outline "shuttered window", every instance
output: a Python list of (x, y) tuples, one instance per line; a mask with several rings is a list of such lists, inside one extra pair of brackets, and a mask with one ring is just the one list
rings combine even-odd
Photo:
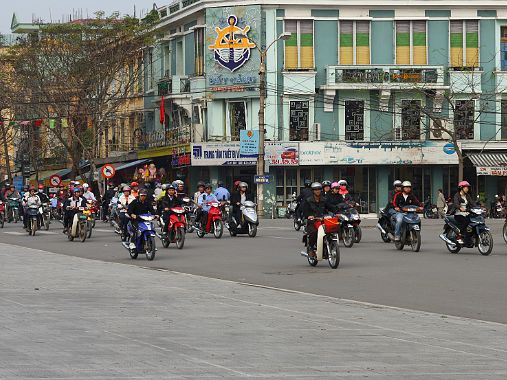
[(478, 20), (452, 20), (450, 23), (450, 66), (456, 68), (462, 68), (464, 67), (471, 68), (479, 66), (479, 41)]
[(204, 75), (204, 28), (200, 27), (194, 29), (194, 42), (195, 64), (195, 75), (200, 76)]
[(291, 33), (291, 35), (285, 42), (285, 69), (290, 70), (306, 70), (314, 68), (313, 30), (313, 20), (285, 20), (285, 32)]
[(345, 20), (340, 22), (340, 34), (339, 38), (340, 50), (339, 48), (340, 56), (340, 64), (344, 65), (351, 64), (370, 64), (370, 25), (369, 21), (353, 21)]
[(507, 71), (507, 27), (503, 26), (505, 27), (501, 27), (501, 37), (500, 44), (501, 64), (501, 70), (503, 71)]
[(396, 22), (396, 63), (402, 65), (404, 64), (427, 65), (427, 46), (426, 42), (427, 38), (426, 31), (426, 21), (422, 20), (417, 21), (401, 20)]

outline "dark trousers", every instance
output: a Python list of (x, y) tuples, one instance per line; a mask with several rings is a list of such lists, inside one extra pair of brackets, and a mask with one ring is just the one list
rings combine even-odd
[(124, 234), (124, 235), (128, 235), (128, 231), (127, 227), (129, 219), (127, 218), (126, 213), (122, 212), (120, 212), (119, 215), (120, 223), (120, 227)]
[(459, 215), (455, 215), (454, 217), (456, 225), (460, 230), (462, 235), (467, 235), (467, 231), (466, 230), (469, 223), (469, 220), (467, 216)]
[(316, 229), (313, 221), (308, 221), (306, 227), (308, 248), (309, 247), (313, 248), (316, 247), (317, 241), (317, 229)]
[(63, 219), (64, 228), (68, 228), (67, 229), (72, 227), (72, 222), (76, 211), (71, 210), (67, 210), (64, 214), (64, 221)]

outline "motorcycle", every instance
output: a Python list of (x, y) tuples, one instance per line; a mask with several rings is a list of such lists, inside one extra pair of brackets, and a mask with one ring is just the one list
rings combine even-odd
[(292, 215), (293, 217), (293, 221), (294, 229), (298, 232), (305, 223), (304, 219), (302, 217), (302, 212), (300, 212), (298, 217), (298, 212), (296, 212), (301, 206), (301, 205), (297, 200), (295, 197), (295, 194), (293, 194), (293, 200), (290, 202), (295, 204), (293, 205), (294, 211)]
[(430, 200), (426, 200), (425, 204), (424, 202), (423, 217), (426, 219), (434, 219), (438, 218), (438, 213), (436, 205), (433, 204), (432, 205)]
[(500, 201), (496, 200), (498, 201), (492, 202), (490, 210), (490, 217), (493, 218), (503, 218), (505, 215), (504, 208)]
[(154, 260), (156, 252), (155, 235), (156, 237), (153, 220), (155, 220), (156, 216), (149, 214), (138, 215), (139, 220), (137, 232), (131, 222), (128, 223), (128, 231), (130, 235), (135, 237), (132, 242), (135, 244), (135, 248), (130, 248), (129, 243), (124, 241), (122, 244), (129, 252), (131, 259), (137, 259), (139, 253), (145, 253), (147, 260), (151, 261)]
[(297, 205), (297, 197), (296, 193), (293, 193), (290, 201), (287, 206), (285, 216), (288, 219), (290, 219), (294, 217)]
[(379, 221), (376, 226), (380, 232), (382, 240), (386, 243), (389, 243), (394, 237), (394, 227), (391, 215), (390, 216), (386, 209), (382, 208), (380, 211), (380, 216)]
[(91, 201), (87, 201), (87, 206), (84, 211), (83, 209), (83, 213), (87, 218), (87, 238), (91, 238), (92, 234), (92, 231), (95, 226), (95, 217), (93, 211), (93, 202)]
[(164, 248), (168, 248), (171, 243), (176, 243), (176, 247), (181, 250), (184, 246), (185, 240), (185, 233), (187, 225), (186, 218), (186, 211), (184, 207), (175, 207), (170, 209), (171, 213), (169, 216), (169, 222), (167, 226), (165, 224), (162, 217), (161, 219), (162, 231), (161, 240)]
[(404, 213), (403, 218), (401, 229), (400, 240), (395, 242), (395, 246), (397, 250), (402, 250), (406, 244), (410, 244), (413, 252), (419, 252), (421, 244), (421, 221), (419, 216), (417, 213), (421, 209), (416, 206), (410, 205), (402, 208), (402, 212)]
[(4, 228), (5, 218), (5, 206), (4, 202), (0, 200), (0, 228)]
[(222, 212), (220, 208), (220, 203), (214, 201), (210, 203), (210, 208), (208, 212), (208, 216), (205, 228), (203, 230), (200, 224), (196, 229), (196, 233), (199, 238), (203, 238), (207, 233), (212, 233), (216, 239), (220, 239), (223, 235), (224, 225), (222, 218)]
[(42, 220), (42, 226), (44, 226), (45, 230), (48, 231), (49, 229), (51, 216), (50, 205), (47, 203), (43, 203), (39, 210)]
[(35, 205), (30, 205), (26, 210), (26, 214), (28, 219), (27, 222), (27, 228), (29, 235), (34, 236), (37, 230), (40, 229), (39, 209), (40, 208)]
[(227, 227), (232, 238), (238, 234), (248, 234), (249, 237), (255, 237), (257, 233), (257, 229), (259, 224), (258, 218), (256, 210), (256, 204), (251, 201), (246, 201), (240, 206), (241, 214), (241, 220), (237, 221), (233, 215), (231, 218), (231, 222), (227, 223)]
[(88, 225), (88, 217), (85, 213), (86, 209), (85, 207), (79, 207), (74, 215), (72, 223), (71, 228), (69, 228), (67, 232), (67, 236), (69, 241), (73, 241), (75, 238), (79, 238), (80, 242), (85, 242), (88, 235), (87, 227)]
[[(448, 251), (452, 253), (457, 253), (463, 248), (472, 248), (477, 247), (480, 254), (487, 256), (492, 252), (493, 246), (493, 238), (489, 229), (485, 224), (485, 210), (479, 207), (474, 207), (470, 209), (470, 213), (468, 217), (469, 221), (467, 228), (465, 239), (459, 239), (460, 231), (457, 225), (454, 216), (446, 216), (444, 228), (444, 232), (438, 236), (446, 243)], [(506, 227), (504, 225), (504, 239)]]
[(317, 248), (314, 256), (309, 255), (312, 248), (308, 246), (307, 239), (304, 240), (308, 251), (302, 251), (300, 255), (307, 258), (309, 264), (314, 267), (322, 260), (327, 260), (329, 265), (332, 269), (336, 269), (339, 265), (340, 259), (339, 238), (340, 220), (338, 216), (327, 216), (323, 218), (315, 219), (314, 225), (317, 230)]
[(504, 223), (503, 230), (503, 238), (506, 243), (507, 243), (507, 217), (506, 215), (506, 219)]
[(13, 221), (16, 223), (20, 220), (19, 205), (19, 201), (21, 200), (17, 197), (11, 197), (9, 198), (8, 199), (8, 219), (9, 223)]
[(88, 206), (90, 213), (89, 221), (92, 228), (95, 228), (96, 222), (97, 217), (99, 212), (98, 202), (94, 201), (87, 201)]
[(194, 231), (194, 225), (196, 217), (196, 208), (194, 202), (188, 197), (184, 197), (182, 200), (185, 213), (186, 232), (191, 233)]
[(345, 247), (350, 248), (353, 246), (356, 240), (355, 231), (354, 225), (351, 219), (352, 215), (349, 214), (349, 210), (345, 210), (340, 212), (337, 216), (340, 221), (340, 226), (338, 232), (339, 237), (343, 242)]

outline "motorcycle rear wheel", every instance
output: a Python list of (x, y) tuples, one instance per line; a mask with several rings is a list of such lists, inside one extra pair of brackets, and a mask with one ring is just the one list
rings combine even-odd
[(181, 227), (177, 229), (176, 234), (176, 239), (175, 237), (176, 242), (176, 246), (178, 249), (182, 249), (184, 247), (185, 239), (185, 232), (184, 228)]
[(153, 261), (155, 257), (156, 253), (156, 251), (155, 240), (153, 236), (149, 236), (147, 240), (145, 242), (145, 247), (144, 245), (146, 257), (148, 261)]
[(418, 252), (420, 251), (421, 243), (421, 236), (420, 231), (416, 230), (411, 230), (411, 247), (413, 252)]
[(329, 248), (330, 252), (328, 252), (328, 262), (329, 266), (333, 269), (335, 269), (339, 266), (340, 260), (340, 251), (337, 242), (334, 241), (330, 243)]
[[(459, 253), (460, 249), (461, 251), (461, 246), (457, 245), (451, 245), (446, 243), (446, 246), (449, 252), (455, 254)], [(451, 230), (446, 233), (446, 236), (449, 240), (454, 241), (456, 240), (456, 236), (454, 231)]]
[(478, 239), (479, 239), (478, 244), (478, 249), (481, 254), (481, 255), (485, 256), (489, 255), (492, 251), (493, 247), (493, 238), (490, 232), (488, 231), (483, 231), (479, 234)]

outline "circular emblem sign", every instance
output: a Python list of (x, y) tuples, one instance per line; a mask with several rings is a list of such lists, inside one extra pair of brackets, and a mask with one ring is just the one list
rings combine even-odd
[(101, 171), (103, 177), (107, 179), (113, 178), (116, 172), (116, 171), (113, 165), (109, 164), (105, 165), (104, 165)]
[(52, 175), (49, 180), (51, 186), (56, 187), (57, 187), (61, 184), (62, 180), (60, 176), (56, 175)]
[(454, 144), (450, 143), (448, 143), (443, 146), (443, 151), (447, 154), (451, 155), (455, 153), (455, 149)]

